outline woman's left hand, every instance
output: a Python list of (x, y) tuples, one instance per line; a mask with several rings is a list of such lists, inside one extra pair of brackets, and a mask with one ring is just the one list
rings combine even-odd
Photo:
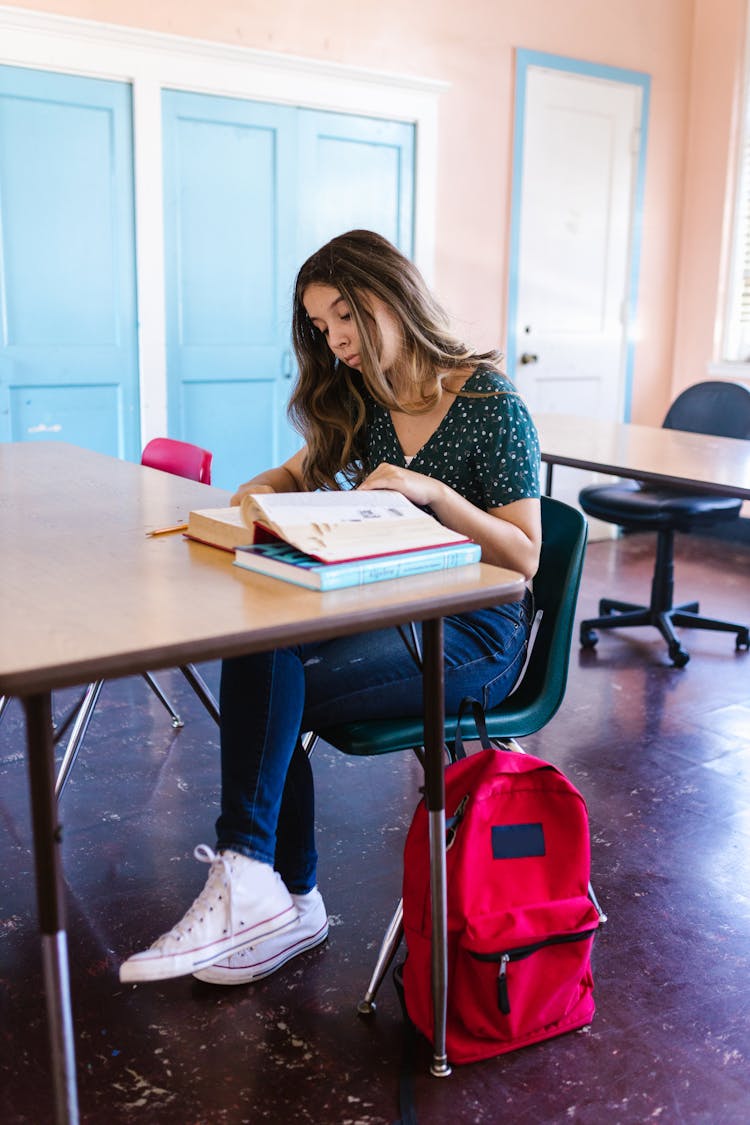
[(381, 463), (362, 483), (359, 488), (364, 490), (373, 489), (388, 489), (399, 492), (413, 503), (421, 507), (429, 506), (436, 503), (445, 490), (445, 486), (439, 481), (424, 474), (387, 463)]
[(537, 570), (541, 540), (541, 524), (540, 501), (535, 498), (525, 498), (513, 501), (504, 506), (483, 510), (463, 497), (447, 484), (421, 473), (383, 462), (360, 485), (360, 489), (389, 489), (399, 492), (417, 506), (430, 508), (434, 516), (444, 525), (465, 535), (481, 545), (483, 561), (518, 571), (530, 579)]

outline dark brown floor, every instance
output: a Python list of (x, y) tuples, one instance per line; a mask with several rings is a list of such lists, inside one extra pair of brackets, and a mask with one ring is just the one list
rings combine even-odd
[[(224, 990), (187, 979), (123, 988), (116, 977), (120, 960), (178, 920), (206, 874), (190, 857), (194, 844), (211, 840), (217, 797), (217, 731), (175, 673), (161, 677), (183, 709), (186, 727), (176, 735), (141, 680), (108, 684), (63, 802), (71, 968), (82, 1122), (200, 1125), (269, 1122), (387, 1125), (395, 1120), (400, 1037), (399, 1009), (391, 981), (386, 982), (376, 1018), (364, 1023), (354, 1010), (383, 926), (398, 895), (402, 842), (416, 799), (418, 768), (407, 756), (357, 762), (323, 748), (313, 758), (318, 782), (320, 877), (332, 924), (330, 942), (257, 985)], [(734, 653), (733, 636), (694, 632), (682, 634), (693, 658), (685, 670), (672, 669), (655, 631), (603, 635), (594, 654), (574, 649), (567, 701), (547, 730), (524, 744), (564, 768), (586, 795), (591, 815), (594, 882), (609, 918), (594, 950), (597, 1012), (591, 1029), (478, 1065), (456, 1069), (447, 1081), (418, 1075), (417, 1098), (420, 1123), (526, 1123), (745, 1125), (750, 1119), (750, 691), (750, 655)], [(13, 702), (0, 728), (0, 1006), (0, 1122), (38, 1124), (52, 1120), (20, 707)], [(750, 619), (750, 547), (690, 540), (679, 545), (678, 597), (703, 595), (704, 609), (726, 617)], [(590, 547), (580, 604), (581, 615), (593, 615), (600, 594), (637, 598), (648, 584), (652, 545), (636, 537)]]

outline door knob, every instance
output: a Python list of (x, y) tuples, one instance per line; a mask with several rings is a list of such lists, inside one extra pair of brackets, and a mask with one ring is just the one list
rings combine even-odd
[(525, 365), (535, 363), (538, 361), (538, 355), (531, 353), (525, 352), (521, 354), (519, 361), (521, 365)]

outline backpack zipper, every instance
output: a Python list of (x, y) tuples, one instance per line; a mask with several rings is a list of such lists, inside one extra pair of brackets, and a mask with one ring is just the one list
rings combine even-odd
[(446, 823), (446, 851), (452, 847), (455, 841), (457, 832), (464, 815), (470, 796), (468, 793), (463, 796), (452, 817), (447, 818)]
[(485, 954), (469, 951), (472, 957), (480, 961), (489, 962), (500, 961), (497, 984), (498, 1007), (505, 1016), (511, 1013), (507, 982), (507, 966), (509, 962), (521, 960), (546, 947), (553, 945), (569, 943), (587, 939), (595, 934), (596, 927), (588, 930), (566, 935), (555, 935), (531, 944), (500, 953), (489, 953)]

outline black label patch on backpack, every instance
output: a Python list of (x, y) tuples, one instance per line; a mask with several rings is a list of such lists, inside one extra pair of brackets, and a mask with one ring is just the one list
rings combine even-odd
[(492, 826), (492, 853), (494, 859), (512, 859), (545, 856), (545, 845), (543, 827), (539, 821), (538, 823)]

